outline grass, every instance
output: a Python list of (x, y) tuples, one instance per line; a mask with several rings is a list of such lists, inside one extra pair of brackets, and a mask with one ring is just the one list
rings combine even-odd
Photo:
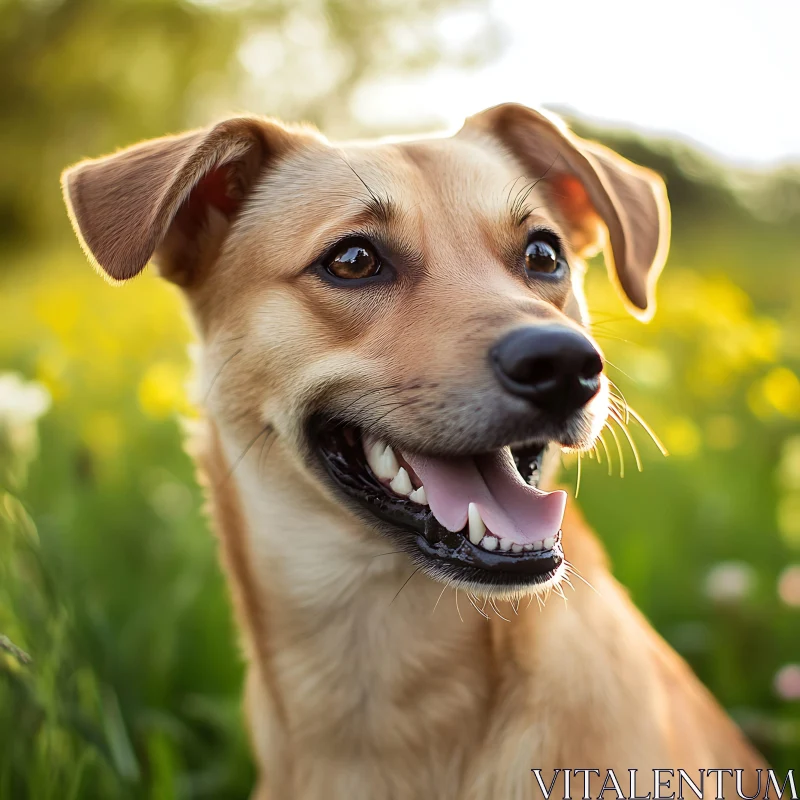
[[(182, 448), (181, 418), (194, 413), (186, 398), (188, 329), (175, 291), (148, 275), (119, 290), (102, 283), (79, 259), (44, 253), (29, 260), (3, 279), (0, 353), (4, 369), (45, 388), (52, 404), (36, 419), (0, 410), (0, 798), (246, 798), (254, 778), (239, 707), (242, 663), (227, 596), (191, 463)], [(788, 346), (797, 316), (791, 292), (749, 287), (745, 267), (711, 246), (694, 251), (684, 243), (663, 277), (657, 321), (646, 327), (625, 319), (599, 268), (590, 275), (590, 301), (597, 314), (595, 332), (612, 361), (611, 376), (657, 431), (673, 454), (665, 460), (640, 429), (634, 431), (645, 467), (639, 474), (628, 451), (625, 479), (618, 478), (619, 456), (609, 438), (614, 465), (583, 460), (580, 503), (610, 551), (615, 571), (640, 606), (780, 769), (798, 768), (800, 707), (789, 691), (775, 689), (778, 671), (800, 660), (800, 580), (800, 392), (797, 359)], [(565, 463), (564, 481), (575, 481), (575, 463)]]

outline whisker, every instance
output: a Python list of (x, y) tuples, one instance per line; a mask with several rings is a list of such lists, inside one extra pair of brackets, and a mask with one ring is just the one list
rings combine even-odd
[(227, 358), (223, 362), (212, 379), (204, 397), (203, 405), (206, 405), (216, 382), (227, 365), (237, 356), (242, 353), (244, 348), (240, 348)]
[(621, 400), (624, 405), (626, 410), (630, 408), (625, 395), (616, 383), (606, 376), (609, 384), (615, 391)]
[(511, 207), (511, 194), (515, 187), (518, 181), (525, 179), (526, 175), (520, 175), (511, 182), (510, 181), (510, 186), (506, 200), (506, 205)]
[(372, 190), (351, 164), (343, 152), (337, 150), (337, 154), (363, 186), (371, 198), (373, 208), (385, 218), (388, 218), (391, 205), (391, 201), (380, 197)]
[(419, 398), (411, 398), (411, 399), (394, 404), (392, 408), (373, 422), (376, 425), (384, 420), (392, 413), (401, 409), (415, 404), (419, 402)]
[[(267, 436), (263, 439), (259, 456), (257, 469), (258, 473), (262, 473), (264, 460), (269, 454), (273, 445), (277, 438), (277, 435), (271, 437)], [(269, 447), (267, 447), (265, 452), (265, 446), (269, 440)]]
[(598, 435), (598, 438), (605, 452), (606, 458), (608, 465), (608, 475), (611, 476), (612, 472), (612, 460), (608, 448), (601, 431)]
[(431, 616), (433, 616), (444, 593), (450, 586), (449, 580), (444, 586), (440, 595), (439, 595), (431, 613)]
[(259, 438), (265, 434), (274, 433), (270, 423), (267, 423), (251, 441), (247, 445), (242, 453), (235, 462), (231, 468), (223, 481), (223, 483), (227, 482), (233, 474), (236, 469)]
[(421, 568), (422, 567), (417, 567), (409, 576), (402, 585), (388, 606), (391, 606), (394, 602), (399, 596), (402, 591), (408, 584)]
[(627, 373), (615, 364), (606, 358), (605, 363), (612, 367), (628, 378), (633, 382), (638, 383), (638, 381), (632, 377)]
[(626, 424), (628, 421), (628, 417), (629, 413), (627, 404), (622, 404), (625, 402), (620, 397), (613, 392), (609, 390), (609, 402), (613, 408), (625, 415)]
[(567, 598), (560, 584), (554, 587), (554, 591), (563, 599), (565, 603), (565, 607), (568, 607), (568, 603)]
[(575, 494), (575, 499), (577, 499), (579, 495), (580, 488), (581, 482), (581, 471), (582, 457), (582, 453), (578, 452), (577, 469), (577, 474)]
[(455, 592), (455, 602), (457, 610), (457, 612), (462, 623), (464, 622), (463, 618), (460, 611), (458, 601), (459, 591), (458, 587), (456, 587)]
[(577, 568), (570, 562), (566, 562), (567, 569), (572, 575), (580, 580), (588, 587), (598, 595), (602, 597), (601, 593), (585, 578), (581, 575)]
[(628, 322), (630, 317), (618, 315), (613, 315), (609, 312), (592, 312), (590, 309), (589, 314), (592, 321), (591, 324), (595, 324), (595, 318), (600, 317), (599, 323), (604, 324), (610, 324), (616, 322)]
[[(530, 212), (523, 214), (524, 205), (532, 191), (540, 181), (544, 180), (557, 161), (561, 154), (558, 150), (553, 160), (542, 175), (537, 179), (531, 181), (526, 190), (526, 185), (524, 184), (517, 194), (511, 207), (510, 211), (517, 224), (521, 224)], [(525, 194), (521, 195), (524, 190)]]
[(494, 611), (499, 618), (507, 622), (510, 622), (510, 620), (503, 616), (499, 611), (495, 601), (493, 597), (490, 603)]
[(604, 424), (604, 428), (608, 429), (611, 433), (616, 445), (616, 447), (620, 461), (620, 473), (619, 471), (620, 478), (624, 478), (624, 457), (620, 442), (615, 430), (607, 419)]
[(404, 385), (397, 383), (395, 384), (391, 384), (385, 387), (381, 387), (374, 389), (369, 389), (354, 399), (349, 401), (351, 406), (359, 404), (363, 399), (369, 395), (381, 393), (386, 391), (398, 389), (398, 388), (402, 389)]
[(629, 412), (650, 437), (663, 456), (668, 456), (669, 454), (666, 448), (658, 437), (642, 417), (632, 407), (628, 406)]
[[(364, 415), (377, 408), (385, 407), (389, 397), (403, 391), (421, 388), (421, 384), (413, 385), (395, 384), (391, 384), (387, 386), (369, 390), (352, 399), (348, 399), (348, 409), (342, 413), (342, 417), (343, 421), (361, 421)], [(377, 394), (383, 394), (376, 403), (365, 407), (361, 406), (361, 401), (369, 395), (375, 395)]]
[(602, 339), (613, 340), (628, 344), (632, 343), (628, 340), (623, 338), (606, 332), (601, 330), (599, 332), (596, 328), (592, 327), (591, 330), (592, 337), (595, 339)]
[(635, 459), (638, 471), (642, 473), (642, 462), (638, 450), (627, 426), (618, 411), (612, 409), (611, 414), (615, 419), (618, 424), (623, 431), (627, 439)]
[(475, 609), (480, 614), (486, 619), (488, 620), (489, 618), (478, 606), (476, 601), (475, 601), (474, 597), (471, 592), (466, 592), (468, 598), (470, 602)]

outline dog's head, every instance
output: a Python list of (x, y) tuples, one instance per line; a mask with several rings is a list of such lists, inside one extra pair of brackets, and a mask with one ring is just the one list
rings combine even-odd
[(84, 162), (65, 172), (64, 187), (73, 222), (90, 258), (111, 279), (124, 282), (155, 260), (164, 276), (183, 287), (204, 344), (205, 370), (215, 385), (207, 403), (216, 422), (245, 440), (270, 430), (325, 495), (393, 540), (434, 576), (508, 592), (557, 579), (564, 562), (559, 533), (566, 495), (538, 490), (545, 451), (591, 448), (609, 412), (602, 353), (587, 331), (582, 291), (584, 258), (604, 247), (609, 273), (631, 311), (643, 319), (653, 314), (653, 287), (666, 255), (670, 227), (663, 181), (599, 145), (581, 140), (547, 117), (518, 105), (502, 105), (473, 117), (451, 138), (334, 146), (314, 132), (255, 118), (232, 119), (210, 129), (145, 143), (101, 160)]

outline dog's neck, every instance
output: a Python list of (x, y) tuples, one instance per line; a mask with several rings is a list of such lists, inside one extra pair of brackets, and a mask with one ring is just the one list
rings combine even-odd
[[(536, 605), (518, 616), (510, 604), (502, 604), (500, 614), (514, 622), (501, 621), (491, 605), (478, 612), (466, 592), (455, 593), (414, 570), (405, 555), (391, 552), (393, 547), (325, 496), (275, 443), (265, 459), (257, 446), (229, 473), (241, 451), (241, 441), (214, 436), (204, 462), (209, 479), (217, 525), (245, 631), (251, 665), (248, 706), (257, 751), (277, 796), (345, 796), (349, 769), (371, 763), (383, 765), (374, 780), (384, 785), (393, 780), (390, 765), (397, 764), (397, 774), (416, 785), (384, 796), (449, 796), (479, 756), (502, 684), (504, 703), (514, 702), (508, 687), (519, 667), (512, 634), (515, 625), (536, 626), (538, 636), (548, 637), (558, 624), (563, 634), (563, 606), (538, 614)], [(552, 681), (552, 665), (538, 655), (543, 680)], [(339, 788), (326, 795), (331, 783)]]

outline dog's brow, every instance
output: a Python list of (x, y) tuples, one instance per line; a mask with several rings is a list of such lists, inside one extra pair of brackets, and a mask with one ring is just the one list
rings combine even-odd
[(389, 224), (396, 215), (396, 205), (390, 198), (382, 198), (371, 193), (370, 199), (365, 202), (366, 211), (369, 216), (373, 217), (375, 221), (385, 225)]
[(383, 198), (374, 192), (352, 165), (345, 155), (339, 153), (342, 160), (363, 186), (369, 196), (369, 200), (364, 201), (367, 211), (376, 221), (384, 224), (388, 224), (394, 215), (396, 206), (390, 198)]

